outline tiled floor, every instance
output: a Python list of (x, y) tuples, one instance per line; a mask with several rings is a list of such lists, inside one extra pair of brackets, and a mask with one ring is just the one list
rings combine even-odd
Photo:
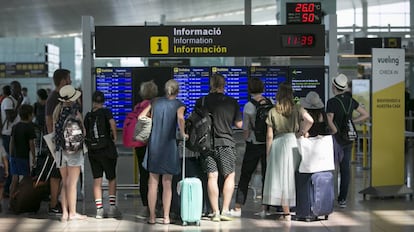
[[(49, 217), (46, 213), (47, 202), (43, 202), (41, 210), (36, 214), (11, 215), (3, 211), (0, 215), (0, 231), (28, 231), (32, 232), (57, 231), (71, 231), (75, 232), (90, 231), (212, 231), (216, 232), (247, 231), (279, 231), (314, 232), (329, 231), (340, 232), (357, 231), (366, 232), (370, 231), (383, 232), (393, 231), (404, 232), (414, 232), (414, 201), (408, 197), (394, 198), (369, 198), (365, 199), (357, 192), (369, 186), (369, 170), (362, 170), (358, 164), (353, 164), (353, 175), (347, 209), (341, 209), (336, 206), (329, 219), (313, 222), (302, 222), (298, 221), (284, 222), (276, 220), (276, 215), (267, 216), (264, 220), (253, 214), (260, 210), (260, 199), (254, 199), (251, 194), (246, 205), (243, 209), (242, 217), (230, 222), (212, 222), (208, 219), (202, 220), (200, 227), (191, 225), (186, 227), (174, 224), (166, 225), (161, 224), (151, 225), (146, 224), (146, 220), (136, 217), (142, 209), (140, 199), (132, 197), (124, 198), (125, 194), (138, 194), (138, 190), (120, 190), (118, 194), (118, 203), (124, 217), (120, 220), (114, 219), (94, 219), (95, 210), (91, 190), (91, 179), (87, 161), (85, 183), (85, 201), (79, 201), (78, 209), (85, 212), (89, 217), (84, 221), (74, 221), (63, 223), (56, 218)], [(119, 170), (120, 182), (131, 183), (133, 170), (131, 166), (131, 156), (121, 156), (118, 165), (128, 167)], [(3, 205), (8, 204), (4, 201)]]

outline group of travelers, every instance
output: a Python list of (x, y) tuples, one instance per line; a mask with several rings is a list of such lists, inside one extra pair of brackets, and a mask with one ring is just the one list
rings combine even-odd
[[(320, 135), (335, 134), (342, 129), (345, 113), (337, 98), (343, 103), (360, 114), (352, 120), (356, 123), (366, 120), (369, 116), (366, 110), (353, 99), (348, 87), (348, 78), (342, 74), (332, 79), (332, 90), (336, 97), (327, 101), (326, 110), (324, 104), (317, 93), (312, 91), (298, 103), (294, 102), (292, 86), (287, 83), (280, 83), (275, 102), (264, 97), (264, 83), (258, 78), (250, 78), (248, 82), (248, 90), (251, 100), (244, 107), (243, 115), (237, 100), (225, 94), (225, 77), (219, 74), (213, 74), (210, 78), (210, 94), (197, 100), (195, 107), (205, 107), (212, 116), (214, 136), (214, 148), (208, 152), (197, 155), (194, 170), (201, 171), (200, 178), (203, 182), (205, 195), (208, 199), (204, 205), (203, 213), (208, 214), (213, 222), (228, 221), (242, 215), (242, 207), (245, 203), (250, 180), (259, 163), (261, 164), (262, 182), (262, 211), (259, 216), (267, 216), (270, 206), (280, 206), (283, 212), (279, 215), (281, 220), (290, 220), (292, 207), (296, 205), (295, 176), (300, 160), (300, 155), (297, 148), (297, 140), (300, 136), (309, 137)], [(3, 127), (2, 133), (3, 145), (0, 149), (0, 182), (9, 174), (13, 177), (9, 195), (11, 196), (18, 183), (18, 176), (30, 174), (29, 155), (35, 156), (35, 130), (31, 124), (33, 112), (35, 111), (35, 121), (45, 135), (54, 132), (56, 148), (50, 153), (55, 161), (50, 179), (50, 195), (49, 212), (59, 214), (62, 221), (87, 219), (76, 211), (77, 186), (86, 151), (82, 148), (73, 154), (65, 151), (66, 143), (62, 136), (65, 122), (70, 115), (82, 122), (83, 134), (91, 133), (90, 121), (91, 115), (99, 115), (105, 119), (105, 136), (110, 138), (104, 147), (93, 149), (87, 142), (88, 154), (94, 180), (93, 191), (96, 208), (96, 218), (121, 216), (116, 201), (116, 175), (117, 153), (115, 143), (117, 139), (116, 126), (111, 111), (104, 107), (105, 97), (101, 91), (94, 92), (92, 98), (92, 109), (83, 117), (81, 111), (80, 92), (71, 86), (70, 71), (65, 69), (57, 69), (54, 74), (55, 90), (48, 95), (42, 90), (38, 91), (39, 100), (35, 105), (35, 110), (29, 104), (22, 104), (21, 88), (19, 82), (11, 82), (9, 96), (1, 104)], [(142, 83), (139, 91), (142, 109), (139, 116), (150, 116), (152, 120), (151, 135), (148, 140), (134, 147), (134, 152), (137, 157), (140, 177), (140, 194), (148, 224), (155, 224), (157, 216), (161, 215), (163, 224), (169, 224), (173, 220), (170, 215), (177, 212), (175, 177), (181, 173), (181, 157), (178, 138), (188, 139), (184, 118), (186, 107), (177, 97), (179, 92), (179, 83), (172, 78), (165, 83), (165, 96), (158, 98), (158, 86), (152, 81)], [(346, 207), (346, 202), (350, 177), (350, 160), (352, 144), (337, 140), (344, 155), (339, 164), (340, 188), (337, 201), (340, 207)], [(237, 186), (235, 208), (230, 208), (235, 186), (235, 175), (237, 155), (234, 128), (243, 129), (243, 135), (246, 145), (239, 182)], [(256, 138), (254, 130), (258, 104), (266, 104), (270, 101), (272, 105), (265, 120), (265, 139)], [(102, 197), (102, 182), (103, 172), (108, 180), (109, 192), (109, 211), (105, 213)], [(161, 213), (157, 212), (158, 208), (157, 200), (163, 203)], [(162, 195), (158, 193), (162, 187)], [(219, 200), (222, 196), (221, 207)]]

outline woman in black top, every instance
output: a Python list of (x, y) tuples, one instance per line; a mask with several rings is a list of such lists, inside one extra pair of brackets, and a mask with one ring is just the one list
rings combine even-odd
[(314, 137), (320, 135), (329, 135), (330, 133), (326, 113), (324, 109), (324, 104), (317, 93), (313, 91), (310, 91), (306, 96), (305, 98), (301, 98), (300, 103), (307, 111), (312, 117), (314, 121), (314, 122), (311, 128), (309, 129), (308, 134), (308, 135), (304, 137)]

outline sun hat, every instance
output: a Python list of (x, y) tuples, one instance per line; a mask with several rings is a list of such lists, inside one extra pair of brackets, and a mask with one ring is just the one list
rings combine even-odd
[(346, 90), (348, 87), (348, 80), (347, 76), (343, 74), (339, 74), (337, 77), (333, 78), (332, 82), (334, 86), (340, 90)]
[(66, 102), (73, 102), (77, 100), (80, 97), (81, 93), (80, 91), (76, 90), (73, 86), (69, 85), (66, 85), (62, 87), (59, 92), (60, 97), (59, 99), (58, 97), (59, 101)]
[(319, 109), (324, 108), (324, 104), (321, 99), (319, 95), (314, 91), (310, 91), (306, 96), (305, 98), (301, 98), (300, 100), (300, 104), (306, 109)]

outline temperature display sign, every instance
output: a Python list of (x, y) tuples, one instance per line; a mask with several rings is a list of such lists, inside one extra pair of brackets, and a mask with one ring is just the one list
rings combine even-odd
[(306, 3), (286, 3), (286, 23), (289, 24), (321, 24), (321, 19), (322, 15), (321, 4), (320, 2), (308, 2)]

